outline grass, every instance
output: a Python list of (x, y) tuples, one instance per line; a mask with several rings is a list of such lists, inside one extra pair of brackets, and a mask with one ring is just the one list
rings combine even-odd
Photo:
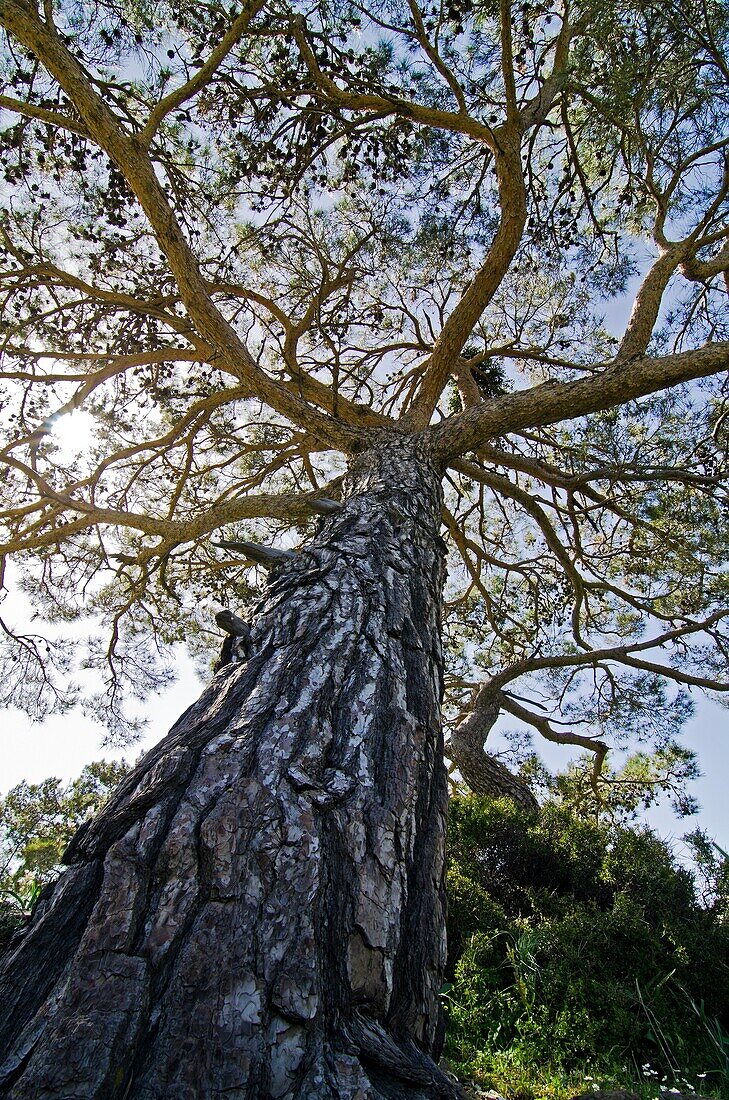
[(468, 1063), (449, 1061), (448, 1067), (477, 1099), (492, 1090), (509, 1100), (570, 1100), (577, 1095), (599, 1090), (625, 1090), (633, 1093), (642, 1100), (658, 1100), (661, 1092), (695, 1093), (718, 1100), (725, 1100), (728, 1094), (716, 1073), (697, 1076), (692, 1079), (677, 1074), (661, 1079), (657, 1071), (649, 1065), (640, 1066), (584, 1067), (567, 1069), (563, 1067), (539, 1065), (521, 1060), (515, 1052), (478, 1052)]

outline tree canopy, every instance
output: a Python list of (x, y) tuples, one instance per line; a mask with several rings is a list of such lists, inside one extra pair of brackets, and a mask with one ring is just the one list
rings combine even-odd
[(600, 766), (607, 747), (636, 736), (668, 751), (696, 688), (725, 691), (729, 594), (725, 572), (728, 324), (727, 4), (720, 2), (444, 0), (440, 3), (255, 0), (245, 4), (2, 0), (2, 110), (5, 199), (2, 219), (3, 559), (43, 620), (54, 623), (88, 616), (90, 639), (72, 650), (53, 633), (23, 631), (3, 619), (4, 695), (39, 717), (78, 698), (77, 666), (95, 670), (111, 730), (128, 729), (121, 701), (125, 688), (144, 695), (164, 677), (173, 643), (183, 641), (208, 662), (216, 606), (247, 599), (257, 581), (244, 550), (217, 545), (258, 540), (294, 549), (311, 533), (321, 499), (338, 497), (345, 457), (401, 434), (422, 433), (445, 472), (444, 532), (449, 544), (447, 714), (498, 707), (548, 738), (588, 749)]

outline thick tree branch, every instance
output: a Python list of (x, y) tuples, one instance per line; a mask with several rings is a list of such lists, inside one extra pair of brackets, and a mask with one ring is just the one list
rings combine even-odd
[[(548, 669), (576, 667), (592, 667), (611, 662), (631, 664), (638, 668), (635, 655), (662, 648), (674, 643), (711, 630), (723, 621), (729, 619), (729, 609), (722, 608), (701, 621), (689, 621), (644, 641), (593, 649), (588, 651), (526, 658), (491, 676), (489, 683), (493, 689), (501, 689), (518, 678), (527, 674)], [(670, 665), (659, 665), (654, 662), (642, 662), (641, 667), (650, 666), (651, 671), (668, 679), (672, 678), (675, 670)], [(701, 685), (708, 690), (729, 691), (729, 680), (723, 681), (706, 677)]]
[(386, 96), (370, 93), (354, 93), (340, 87), (335, 80), (323, 71), (306, 36), (306, 24), (303, 16), (291, 27), (302, 57), (323, 101), (346, 111), (361, 114), (371, 114), (377, 117), (399, 116), (421, 125), (466, 135), (494, 150), (499, 146), (501, 129), (494, 129), (465, 113), (444, 110), (421, 104), (398, 95)]
[(536, 714), (516, 701), (513, 697), (502, 692), (503, 708), (515, 717), (536, 729), (544, 739), (556, 744), (580, 747), (594, 754), (593, 765), (591, 775), (591, 786), (596, 797), (601, 800), (598, 781), (606, 757), (609, 750), (606, 743), (596, 738), (592, 738), (569, 732), (556, 731), (544, 716)]
[(250, 0), (243, 11), (235, 17), (220, 42), (214, 48), (204, 63), (190, 79), (167, 95), (155, 105), (138, 137), (140, 142), (147, 148), (165, 117), (198, 94), (208, 83), (246, 32), (252, 20), (264, 5), (265, 0)]
[(83, 137), (89, 137), (87, 129), (77, 121), (69, 118), (61, 113), (16, 99), (5, 95), (0, 95), (0, 109), (4, 109), (28, 118), (43, 122), (51, 126), (63, 129)]
[(729, 367), (729, 343), (710, 343), (698, 349), (655, 358), (646, 356), (608, 366), (600, 373), (568, 382), (549, 381), (534, 387), (485, 401), (480, 405), (466, 410), (429, 429), (426, 433), (438, 457), (445, 462), (476, 448), (490, 439), (537, 425), (542, 426), (608, 409), (675, 385), (722, 372)]
[(674, 245), (664, 252), (649, 270), (636, 296), (630, 318), (616, 356), (616, 361), (621, 361), (645, 354), (654, 331), (666, 287), (686, 254), (686, 245)]
[(501, 209), (501, 219), (494, 239), (480, 268), (445, 322), (436, 342), (416, 397), (401, 422), (414, 429), (423, 428), (428, 424), (451, 371), (479, 319), (506, 275), (521, 240), (526, 218), (526, 193), (520, 158), (519, 129), (514, 125), (500, 129), (500, 150), (495, 159)]
[[(62, 539), (101, 526), (137, 530), (147, 535), (158, 537), (169, 547), (196, 540), (225, 525), (255, 518), (300, 519), (322, 514), (321, 494), (261, 494), (239, 497), (216, 505), (187, 519), (166, 519), (146, 514), (101, 507), (65, 492), (58, 492), (32, 469), (13, 460), (7, 462), (37, 482), (48, 503), (55, 502), (59, 509), (54, 516), (42, 514), (32, 528), (0, 544), (0, 555), (31, 551), (58, 543)], [(76, 518), (62, 520), (63, 513), (76, 514)], [(47, 527), (48, 522), (56, 522), (57, 526)]]
[(721, 247), (711, 259), (702, 261), (692, 257), (686, 258), (681, 265), (681, 273), (687, 279), (693, 281), (707, 282), (718, 274), (722, 274), (728, 291), (729, 291), (729, 240), (725, 240)]
[(475, 794), (510, 798), (525, 810), (535, 811), (539, 808), (537, 800), (524, 782), (514, 775), (497, 759), (485, 750), (485, 743), (504, 703), (504, 695), (499, 691), (490, 691), (488, 685), (484, 685), (475, 695), (470, 708), (457, 722), (445, 747), (446, 755), (455, 763), (468, 786)]
[(572, 29), (565, 18), (555, 44), (555, 56), (552, 71), (536, 95), (520, 111), (517, 105), (511, 54), (511, 7), (507, 0), (501, 0), (500, 13), (503, 50), (502, 62), (507, 102), (507, 121), (494, 130), (495, 142), (489, 146), (494, 152), (501, 217), (497, 231), (482, 265), (445, 322), (426, 365), (426, 370), (415, 398), (402, 421), (412, 428), (423, 428), (428, 424), (454, 365), (473, 330), (502, 282), (521, 242), (527, 215), (526, 188), (520, 156), (522, 134), (542, 123), (553, 106), (565, 80)]

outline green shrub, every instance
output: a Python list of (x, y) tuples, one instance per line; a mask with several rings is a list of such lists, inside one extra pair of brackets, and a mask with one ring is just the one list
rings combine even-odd
[(714, 909), (699, 905), (690, 872), (676, 865), (669, 847), (650, 830), (579, 820), (567, 807), (548, 804), (537, 815), (522, 811), (510, 801), (460, 797), (452, 801), (449, 847), (449, 982), (445, 1003), (449, 1019), (448, 1050), (451, 1060), (472, 1069), (486, 1056), (508, 1058), (521, 1065), (560, 1067), (566, 1074), (587, 1066), (611, 1072), (622, 1065), (635, 1078), (644, 1066), (670, 1080), (688, 1079), (729, 1086), (729, 1045), (722, 1047), (729, 1025), (729, 928)]

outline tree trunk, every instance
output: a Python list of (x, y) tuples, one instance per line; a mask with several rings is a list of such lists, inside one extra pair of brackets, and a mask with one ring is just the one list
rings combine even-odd
[(130, 775), (98, 817), (74, 838), (65, 857), (70, 867), (39, 905), (26, 935), (6, 960), (0, 984), (0, 1089), (11, 1098), (110, 1098), (202, 1100), (206, 1097), (412, 1100), (463, 1095), (436, 1067), (443, 1031), (438, 997), (444, 960), (444, 836), (447, 798), (440, 720), (442, 666), (439, 634), (444, 547), (438, 533), (441, 502), (440, 477), (417, 442), (403, 441), (357, 457), (350, 470), (343, 508), (303, 552), (274, 573), (256, 613), (247, 661), (224, 667), (199, 699)]

